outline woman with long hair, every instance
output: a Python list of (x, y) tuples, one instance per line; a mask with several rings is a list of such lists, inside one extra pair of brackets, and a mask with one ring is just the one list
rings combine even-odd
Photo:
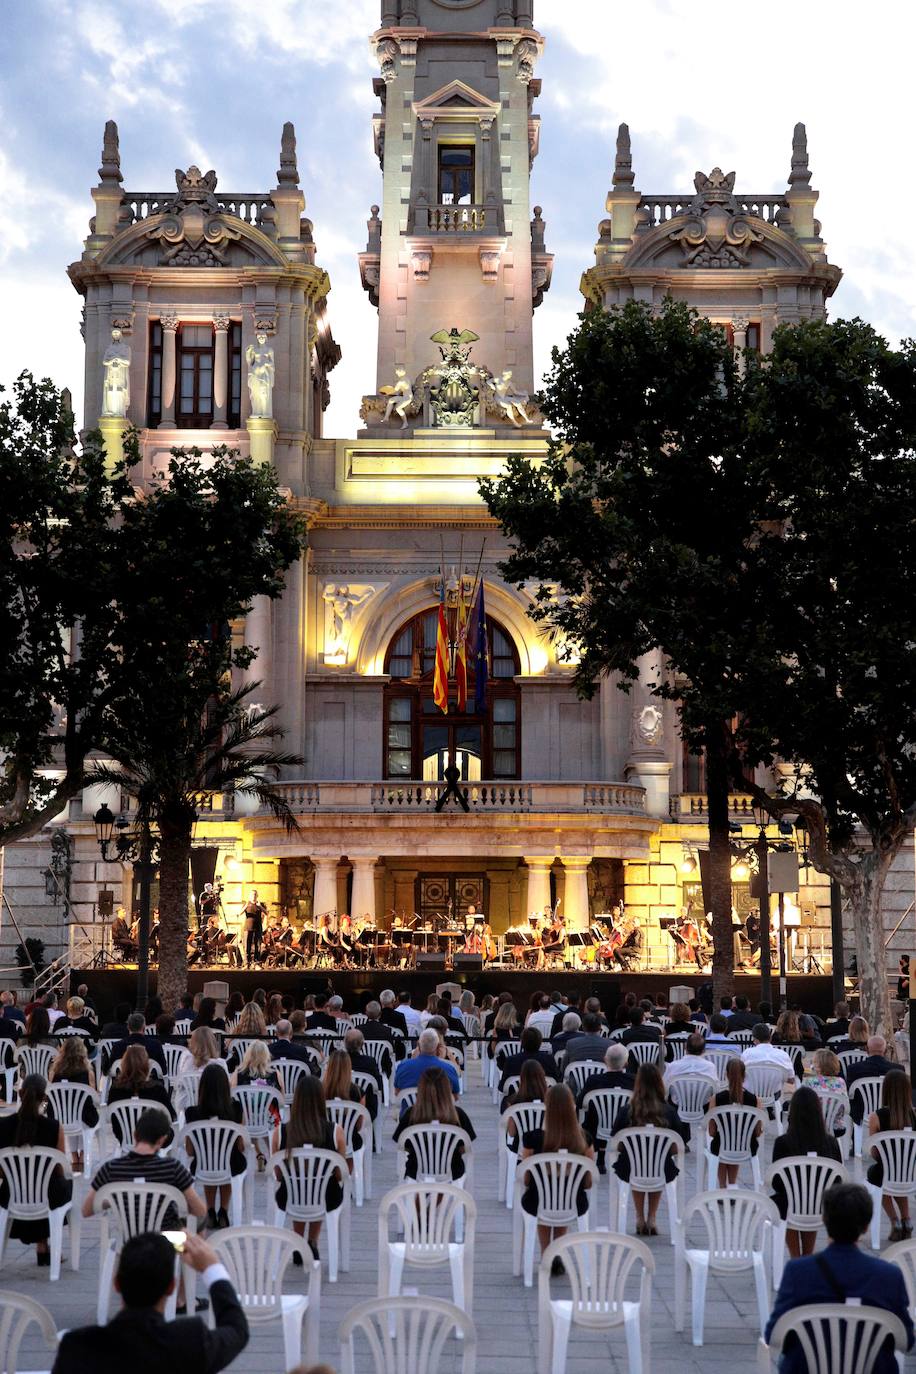
[(502, 1041), (511, 1040), (517, 1038), (519, 1020), (514, 1001), (509, 1000), (503, 1002), (498, 1009), (494, 1018), (487, 1046), (487, 1052), (490, 1059), (494, 1058), (497, 1044)]
[[(524, 1133), (520, 1157), (520, 1183), (524, 1188), (521, 1203), (522, 1208), (531, 1215), (537, 1215), (538, 1193), (524, 1166), (524, 1161), (540, 1154), (552, 1153), (564, 1150), (594, 1160), (595, 1153), (592, 1141), (579, 1124), (573, 1093), (565, 1083), (549, 1086), (545, 1100), (544, 1127)], [(566, 1228), (553, 1228), (539, 1224), (537, 1230), (542, 1254), (552, 1241), (565, 1234)], [(588, 1211), (588, 1190), (591, 1181), (587, 1178), (577, 1197), (577, 1212), (580, 1217)], [(553, 1273), (562, 1273), (562, 1264), (555, 1260)]]
[[(197, 1105), (188, 1107), (185, 1113), (186, 1122), (217, 1120), (241, 1125), (243, 1121), (242, 1106), (231, 1096), (229, 1078), (220, 1063), (212, 1062), (203, 1070), (199, 1084)], [(229, 1227), (228, 1206), (231, 1200), (231, 1183), (217, 1186), (204, 1185), (204, 1194), (207, 1210), (205, 1226), (212, 1230)], [(230, 1169), (233, 1177), (244, 1173), (246, 1168), (245, 1150), (241, 1139), (237, 1137), (230, 1156)], [(188, 1154), (194, 1159), (194, 1150), (187, 1144)]]
[(256, 1085), (273, 1087), (282, 1092), (280, 1080), (266, 1042), (262, 1041), (254, 1041), (247, 1049), (239, 1067), (231, 1074), (231, 1085), (233, 1090), (237, 1087)]
[[(502, 1115), (509, 1107), (534, 1102), (545, 1102), (548, 1089), (548, 1082), (543, 1066), (535, 1059), (528, 1059), (521, 1064), (518, 1087), (503, 1099), (500, 1110)], [(516, 1122), (511, 1121), (507, 1128), (507, 1140), (511, 1149), (518, 1151)]]
[[(676, 1107), (666, 1100), (664, 1083), (659, 1069), (653, 1064), (643, 1064), (638, 1067), (629, 1104), (623, 1106), (613, 1124), (612, 1137), (625, 1128), (648, 1126), (667, 1128), (675, 1131), (689, 1144), (690, 1129), (679, 1117)], [(633, 1189), (632, 1193), (636, 1215), (636, 1235), (657, 1235), (656, 1218), (662, 1194)], [(619, 1153), (612, 1167), (620, 1180), (629, 1183), (630, 1173), (630, 1161), (626, 1155)], [(677, 1177), (678, 1171), (673, 1145), (665, 1161), (665, 1180), (670, 1183)]]
[(240, 1013), (238, 1022), (234, 1033), (239, 1036), (252, 1037), (266, 1037), (268, 1033), (266, 1015), (256, 1003), (250, 1002), (245, 1004)]
[[(95, 1089), (96, 1084), (94, 1071), (88, 1057), (85, 1038), (81, 1036), (67, 1036), (61, 1040), (58, 1052), (49, 1070), (49, 1082), (69, 1082)], [(87, 1127), (93, 1127), (98, 1124), (98, 1112), (92, 1101), (87, 1101), (84, 1106), (82, 1120)], [(71, 1153), (72, 1166), (74, 1170), (83, 1170), (83, 1152), (78, 1150)]]
[(212, 1031), (214, 1030), (225, 1031), (225, 1019), (216, 1016), (216, 1001), (210, 997), (203, 997), (200, 1002), (195, 1019), (192, 1024), (192, 1031), (201, 1028), (206, 1028)]
[[(64, 1154), (66, 1147), (64, 1132), (59, 1122), (44, 1112), (46, 1101), (46, 1081), (41, 1075), (33, 1074), (24, 1078), (19, 1091), (19, 1106), (16, 1112), (0, 1117), (0, 1148), (26, 1149), (37, 1146), (54, 1148)], [(36, 1245), (38, 1267), (50, 1266), (48, 1242), (50, 1231), (48, 1220), (13, 1220), (9, 1235), (23, 1243)], [(51, 1209), (59, 1208), (72, 1199), (73, 1181), (65, 1177), (58, 1165), (50, 1176), (48, 1187), (48, 1201)], [(10, 1197), (8, 1184), (4, 1178), (0, 1185), (0, 1207), (6, 1208)]]
[(245, 1004), (244, 998), (241, 992), (237, 990), (231, 994), (226, 1006), (225, 1016), (227, 1027), (231, 1027), (238, 1018)]
[[(401, 1115), (392, 1138), (397, 1143), (409, 1126), (438, 1122), (458, 1126), (466, 1132), (472, 1141), (477, 1137), (472, 1124), (464, 1111), (456, 1105), (450, 1082), (444, 1070), (437, 1068), (429, 1068), (421, 1075), (417, 1089), (417, 1096), (413, 1106)], [(409, 1141), (406, 1148), (405, 1177), (409, 1179), (417, 1179), (418, 1162), (412, 1145)], [(464, 1177), (463, 1145), (459, 1145), (452, 1156), (451, 1166), (453, 1181)]]
[[(330, 1053), (324, 1070), (323, 1083), (326, 1101), (336, 1100), (351, 1101), (365, 1107), (365, 1097), (352, 1082), (352, 1062), (348, 1053), (341, 1050), (335, 1050)], [(362, 1146), (362, 1135), (358, 1129), (353, 1132), (352, 1143), (352, 1151), (358, 1151)]]
[(198, 1026), (191, 1034), (188, 1039), (187, 1050), (191, 1060), (190, 1069), (194, 1070), (203, 1069), (212, 1062), (225, 1063), (220, 1056), (217, 1038), (210, 1029), (204, 1026)]
[(282, 995), (278, 992), (271, 994), (268, 1002), (265, 1019), (265, 1026), (275, 1026), (278, 1021), (285, 1018)]
[[(716, 1107), (736, 1105), (751, 1107), (760, 1107), (759, 1099), (745, 1089), (746, 1068), (742, 1059), (735, 1057), (728, 1059), (726, 1066), (726, 1087), (712, 1096), (705, 1107), (707, 1112)], [(735, 1185), (738, 1179), (739, 1165), (719, 1163), (717, 1171), (717, 1185), (719, 1189)], [(710, 1121), (707, 1131), (711, 1137), (710, 1152), (718, 1157), (721, 1145), (715, 1121)], [(751, 1141), (751, 1152), (756, 1155), (763, 1126), (761, 1122), (757, 1127)], [(698, 1168), (702, 1167), (698, 1161)]]
[[(840, 1147), (835, 1137), (826, 1131), (820, 1100), (812, 1088), (803, 1086), (796, 1089), (790, 1100), (786, 1132), (773, 1142), (773, 1163), (786, 1158), (810, 1154), (841, 1161)], [(801, 1232), (789, 1227), (786, 1232), (786, 1242), (790, 1257), (795, 1258), (813, 1253), (816, 1241), (816, 1232)], [(787, 1216), (788, 1201), (784, 1186), (778, 1178), (773, 1182), (773, 1197), (782, 1218)]]
[(20, 1043), (25, 1045), (33, 1046), (46, 1042), (50, 1035), (50, 1018), (47, 1008), (41, 1005), (36, 1005), (30, 1011), (27, 1020), (25, 1033)]
[[(893, 1069), (886, 1074), (883, 1084), (881, 1106), (868, 1118), (868, 1132), (870, 1137), (885, 1131), (916, 1129), (916, 1114), (913, 1110), (911, 1080), (903, 1070)], [(889, 1241), (894, 1242), (910, 1238), (913, 1232), (910, 1216), (910, 1203), (907, 1195), (896, 1198), (883, 1194), (882, 1206), (892, 1225)], [(872, 1146), (869, 1152), (875, 1160), (868, 1168), (866, 1181), (873, 1186), (880, 1186), (883, 1181), (883, 1165)]]
[[(144, 1046), (130, 1045), (125, 1051), (120, 1061), (118, 1076), (109, 1086), (107, 1101), (109, 1105), (133, 1098), (139, 1098), (156, 1104), (168, 1112), (170, 1119), (174, 1121), (176, 1115), (170, 1094), (162, 1081), (150, 1075), (150, 1059)], [(112, 1129), (119, 1144), (123, 1144), (118, 1123), (113, 1120)]]
[[(334, 1211), (341, 1206), (343, 1199), (341, 1179), (346, 1157), (345, 1137), (341, 1127), (333, 1125), (327, 1118), (325, 1094), (319, 1078), (310, 1074), (300, 1076), (293, 1097), (288, 1122), (278, 1125), (273, 1132), (271, 1147), (273, 1153), (285, 1151), (288, 1159), (294, 1149), (308, 1145), (337, 1152), (341, 1157), (341, 1164), (329, 1181), (326, 1193), (326, 1211)], [(318, 1244), (322, 1221), (309, 1223), (307, 1241), (315, 1259), (320, 1259)], [(287, 1195), (286, 1186), (281, 1177), (276, 1192), (276, 1201), (281, 1210), (285, 1210)], [(294, 1221), (293, 1228), (300, 1235), (305, 1234), (304, 1223)], [(301, 1263), (299, 1257), (294, 1256), (294, 1263)]]

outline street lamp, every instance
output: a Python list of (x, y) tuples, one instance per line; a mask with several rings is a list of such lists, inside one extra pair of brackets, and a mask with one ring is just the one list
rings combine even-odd
[[(149, 975), (149, 946), (152, 875), (156, 865), (154, 854), (154, 839), (148, 822), (144, 817), (133, 829), (128, 818), (122, 815), (116, 818), (104, 802), (93, 818), (103, 863), (111, 859), (123, 863), (131, 863), (139, 883), (139, 907), (137, 1009), (142, 1011), (148, 999)], [(115, 848), (114, 856), (108, 853), (113, 839)]]
[(104, 802), (94, 816), (94, 822), (97, 840), (103, 861), (108, 862), (108, 847), (111, 843), (115, 821), (115, 816)]

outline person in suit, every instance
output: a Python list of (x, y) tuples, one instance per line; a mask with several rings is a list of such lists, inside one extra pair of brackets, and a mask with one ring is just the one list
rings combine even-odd
[(131, 1011), (131, 1005), (126, 1002), (119, 1002), (114, 1009), (113, 1020), (104, 1024), (100, 1032), (100, 1039), (118, 1041), (126, 1038), (128, 1032), (127, 1021)]
[(886, 1040), (880, 1036), (870, 1036), (866, 1044), (867, 1057), (848, 1066), (845, 1076), (850, 1099), (850, 1114), (854, 1124), (862, 1124), (864, 1112), (864, 1102), (861, 1094), (853, 1091), (853, 1084), (860, 1079), (870, 1077), (884, 1077), (887, 1073), (900, 1068), (898, 1064), (886, 1057)]
[(561, 1074), (548, 1044), (544, 1049), (541, 1032), (536, 1027), (528, 1025), (522, 1032), (520, 1039), (521, 1051), (514, 1055), (504, 1057), (500, 1065), (502, 1071), (499, 1086), (500, 1095), (504, 1092), (506, 1080), (511, 1077), (520, 1075), (523, 1063), (530, 1059), (536, 1059), (541, 1065), (546, 1076), (557, 1082), (561, 1081)]
[(327, 994), (317, 993), (314, 999), (315, 1010), (310, 1013), (306, 1019), (305, 1026), (308, 1031), (320, 1031), (324, 1030), (335, 1033), (339, 1030), (337, 1020), (327, 1009)]
[(346, 1033), (344, 1039), (345, 1052), (350, 1056), (352, 1070), (368, 1074), (372, 1077), (375, 1087), (366, 1091), (365, 1106), (373, 1122), (377, 1117), (380, 1098), (383, 1092), (382, 1076), (378, 1064), (372, 1056), (364, 1053), (364, 1038), (359, 1028), (351, 1027)]
[(149, 1059), (155, 1061), (162, 1070), (163, 1076), (168, 1072), (163, 1051), (157, 1037), (146, 1033), (146, 1022), (142, 1013), (134, 1012), (127, 1019), (127, 1036), (115, 1044), (110, 1050), (105, 1067), (106, 1071), (109, 1065), (122, 1057), (127, 1048), (133, 1045), (139, 1046), (146, 1050)]
[(645, 1021), (645, 1010), (640, 1006), (633, 1009), (629, 1016), (630, 1026), (619, 1038), (622, 1044), (628, 1044), (636, 1042), (658, 1044), (661, 1039), (661, 1028), (657, 1025)]
[(269, 1050), (272, 1060), (294, 1060), (308, 1064), (314, 1076), (320, 1076), (320, 1070), (316, 1064), (313, 1049), (297, 1044), (292, 1040), (293, 1028), (291, 1022), (284, 1018), (276, 1023), (276, 1037), (269, 1042)]
[[(764, 1334), (768, 1342), (777, 1322), (786, 1312), (811, 1304), (856, 1301), (864, 1305), (878, 1307), (897, 1316), (904, 1325), (908, 1349), (913, 1347), (914, 1332), (902, 1270), (898, 1266), (869, 1255), (858, 1247), (858, 1240), (867, 1232), (872, 1216), (872, 1201), (866, 1189), (858, 1184), (837, 1184), (824, 1193), (822, 1215), (830, 1243), (821, 1253), (789, 1260)], [(779, 1374), (807, 1374), (808, 1365), (795, 1333), (789, 1333), (784, 1344)], [(886, 1344), (873, 1367), (874, 1374), (896, 1374), (897, 1365), (891, 1344)]]
[(167, 1323), (164, 1314), (167, 1299), (174, 1289), (175, 1248), (170, 1240), (156, 1231), (128, 1238), (122, 1249), (115, 1284), (124, 1306), (107, 1326), (89, 1326), (70, 1330), (62, 1337), (52, 1374), (120, 1374), (129, 1369), (132, 1374), (159, 1374), (166, 1368), (173, 1374), (213, 1374), (227, 1367), (248, 1344), (249, 1333), (247, 1321), (228, 1273), (212, 1247), (198, 1235), (186, 1234), (181, 1250), (183, 1262), (200, 1274), (209, 1295), (215, 1327), (211, 1331), (200, 1317), (185, 1317)]
[(587, 1013), (582, 1017), (582, 1030), (566, 1042), (566, 1067), (575, 1062), (587, 1060), (602, 1061), (607, 1047), (607, 1037), (600, 1034), (600, 1023), (597, 1016), (592, 1013)]
[(757, 1014), (750, 1010), (748, 997), (738, 994), (734, 1000), (734, 1010), (728, 1020), (728, 1031), (751, 1030), (758, 1022), (760, 1018)]
[(550, 1037), (551, 1048), (554, 1055), (566, 1050), (568, 1042), (581, 1034), (581, 1019), (578, 1012), (570, 1011), (565, 1014), (562, 1023), (562, 1030)]
[[(395, 994), (391, 989), (382, 990), (379, 998), (381, 1009), (379, 1020), (383, 1024), (387, 1025), (406, 1037), (409, 1033), (407, 1021), (402, 1011), (397, 1009), (395, 1002)], [(463, 1021), (460, 1027), (463, 1031)]]
[(405, 1042), (395, 1035), (389, 1025), (384, 1024), (381, 1020), (381, 1007), (379, 1002), (373, 1000), (366, 1005), (365, 1012), (367, 1019), (362, 1028), (365, 1041), (374, 1040), (384, 1040), (391, 1048), (391, 1054), (395, 1060), (400, 1061), (406, 1057), (406, 1047)]

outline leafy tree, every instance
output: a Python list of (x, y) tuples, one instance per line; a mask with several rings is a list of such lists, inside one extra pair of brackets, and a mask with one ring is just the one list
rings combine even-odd
[(861, 320), (777, 330), (772, 353), (748, 380), (750, 458), (764, 502), (763, 516), (779, 525), (783, 536), (766, 551), (773, 564), (760, 610), (778, 652), (747, 685), (747, 711), (762, 726), (750, 747), (763, 759), (786, 759), (796, 766), (774, 811), (800, 811), (808, 827), (812, 862), (839, 882), (854, 922), (862, 1007), (873, 1027), (890, 1028), (882, 901), (889, 870), (916, 820), (916, 346), (910, 340), (897, 351)]
[[(732, 723), (747, 703), (746, 683), (773, 651), (758, 617), (766, 550), (774, 535), (758, 526), (759, 495), (745, 457), (746, 420), (743, 386), (724, 333), (684, 306), (667, 300), (656, 314), (638, 302), (586, 314), (563, 350), (555, 350), (541, 406), (559, 438), (539, 467), (520, 457), (511, 458), (501, 479), (481, 482), (482, 495), (512, 541), (513, 551), (501, 571), (516, 586), (539, 581), (533, 614), (581, 654), (574, 680), (580, 695), (591, 697), (602, 677), (614, 673), (622, 690), (629, 691), (643, 655), (660, 648), (665, 668), (652, 693), (677, 702), (683, 737), (706, 755), (714, 982), (716, 996), (729, 992), (734, 984), (728, 803), (731, 759), (743, 739)], [(559, 600), (548, 584), (560, 584)]]

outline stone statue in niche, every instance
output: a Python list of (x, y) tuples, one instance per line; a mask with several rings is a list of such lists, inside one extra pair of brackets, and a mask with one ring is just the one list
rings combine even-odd
[(512, 371), (507, 369), (499, 377), (494, 377), (492, 383), (494, 399), (494, 409), (518, 427), (530, 423), (528, 408), (530, 400), (529, 393), (518, 388), (512, 383)]
[(324, 660), (331, 663), (346, 664), (353, 612), (372, 596), (375, 588), (369, 587), (330, 584), (324, 588), (322, 595), (327, 607)]
[(407, 415), (414, 402), (413, 386), (404, 367), (398, 365), (395, 369), (395, 382), (393, 386), (381, 386), (380, 394), (389, 397), (383, 418), (382, 423), (387, 423), (393, 413), (400, 417), (402, 422), (401, 428), (406, 429), (408, 425)]
[(130, 399), (129, 390), (130, 347), (122, 338), (121, 329), (113, 328), (111, 332), (111, 341), (104, 354), (102, 364), (104, 377), (101, 416), (126, 418)]
[(660, 708), (652, 704), (648, 704), (634, 709), (634, 742), (638, 745), (649, 747), (656, 747), (661, 743), (663, 728), (663, 715)]
[(246, 351), (246, 359), (248, 366), (248, 385), (251, 407), (251, 416), (257, 418), (272, 418), (272, 396), (275, 374), (274, 351), (267, 343), (267, 335), (261, 331), (256, 335), (257, 345), (249, 345)]

